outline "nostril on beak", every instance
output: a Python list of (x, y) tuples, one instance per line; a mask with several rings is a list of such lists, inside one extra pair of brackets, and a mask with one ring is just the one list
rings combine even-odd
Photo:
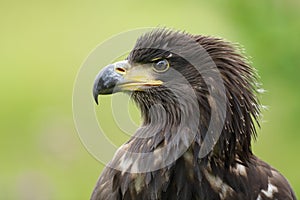
[(123, 68), (121, 67), (117, 67), (116, 66), (115, 71), (120, 74), (125, 74), (126, 72), (127, 71)]

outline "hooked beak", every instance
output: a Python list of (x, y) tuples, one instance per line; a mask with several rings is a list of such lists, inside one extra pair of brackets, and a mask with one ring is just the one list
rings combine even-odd
[(147, 88), (154, 86), (160, 86), (163, 82), (159, 80), (154, 80), (151, 67), (142, 65), (133, 67), (125, 60), (111, 64), (107, 66), (100, 71), (96, 77), (93, 88), (93, 95), (96, 103), (98, 104), (98, 95), (112, 94), (117, 92), (126, 91), (141, 91)]

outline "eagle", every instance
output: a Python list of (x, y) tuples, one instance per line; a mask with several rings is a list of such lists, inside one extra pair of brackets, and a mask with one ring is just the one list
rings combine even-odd
[(92, 194), (91, 200), (218, 200), (268, 200), (272, 199), (285, 200), (295, 200), (296, 196), (286, 178), (278, 171), (271, 166), (254, 155), (251, 146), (251, 140), (256, 138), (256, 130), (259, 125), (260, 112), (262, 107), (257, 97), (260, 90), (256, 71), (250, 64), (238, 45), (232, 43), (216, 37), (200, 35), (195, 35), (182, 31), (172, 30), (165, 28), (157, 28), (140, 36), (126, 59), (109, 65), (102, 69), (96, 77), (93, 88), (93, 96), (98, 105), (98, 96), (122, 92), (127, 93), (140, 109), (142, 121), (141, 125), (129, 140), (119, 148), (100, 176)]

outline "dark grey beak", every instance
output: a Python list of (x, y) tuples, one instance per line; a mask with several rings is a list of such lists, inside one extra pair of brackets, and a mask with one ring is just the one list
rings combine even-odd
[(96, 77), (93, 88), (93, 95), (96, 103), (98, 104), (98, 95), (112, 94), (118, 92), (124, 91), (129, 92), (138, 91), (142, 91), (145, 89), (162, 85), (164, 83), (160, 80), (156, 80), (152, 73), (153, 72), (152, 67), (146, 66), (141, 65), (133, 67), (129, 64), (127, 60), (121, 61), (107, 66), (99, 72), (99, 73)]
[(125, 68), (127, 63), (125, 60), (124, 62), (120, 62), (113, 64), (107, 66), (100, 71), (96, 77), (93, 88), (93, 95), (96, 103), (98, 104), (98, 95), (110, 94), (114, 93), (119, 92), (119, 88), (117, 86), (118, 83), (122, 82), (123, 78), (122, 70), (123, 71), (124, 69), (125, 72)]

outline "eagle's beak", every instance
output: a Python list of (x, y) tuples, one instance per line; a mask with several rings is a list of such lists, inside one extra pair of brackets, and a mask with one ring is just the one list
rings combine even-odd
[(126, 61), (120, 61), (109, 65), (102, 69), (96, 77), (93, 88), (93, 95), (96, 103), (98, 104), (98, 94), (111, 94), (122, 91), (133, 91), (142, 90), (149, 87), (162, 85), (162, 81), (154, 79), (152, 73), (152, 68), (146, 65), (135, 66), (133, 67)]

